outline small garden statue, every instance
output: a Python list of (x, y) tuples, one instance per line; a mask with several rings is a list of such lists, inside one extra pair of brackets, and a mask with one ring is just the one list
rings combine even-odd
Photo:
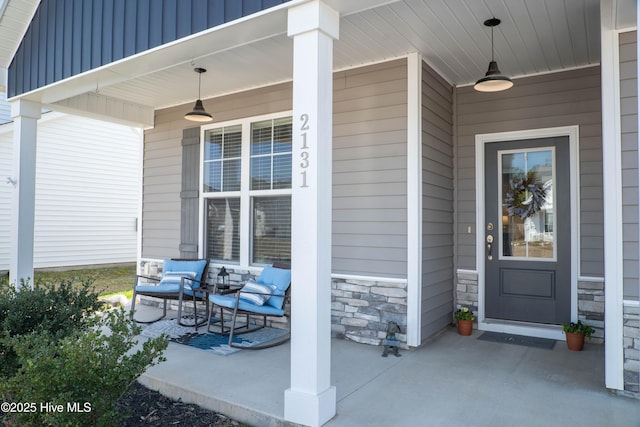
[(396, 333), (400, 333), (401, 331), (400, 327), (397, 322), (392, 321), (388, 323), (388, 324), (386, 337), (383, 342), (384, 346), (382, 357), (387, 357), (390, 351), (397, 357), (400, 357), (399, 350), (399, 342), (396, 337)]

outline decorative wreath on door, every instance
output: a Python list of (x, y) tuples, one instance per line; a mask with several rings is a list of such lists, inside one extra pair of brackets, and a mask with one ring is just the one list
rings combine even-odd
[(547, 191), (537, 177), (537, 175), (534, 171), (530, 171), (526, 176), (522, 175), (513, 175), (509, 181), (509, 187), (505, 194), (504, 201), (509, 216), (518, 216), (523, 220), (532, 216), (541, 210), (546, 201)]

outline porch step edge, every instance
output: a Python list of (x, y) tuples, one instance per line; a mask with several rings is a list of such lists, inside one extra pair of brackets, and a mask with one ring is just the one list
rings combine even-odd
[(164, 379), (145, 373), (138, 378), (138, 382), (149, 389), (156, 391), (169, 398), (176, 400), (180, 399), (182, 402), (199, 405), (203, 408), (220, 413), (234, 420), (256, 427), (293, 427), (297, 425), (286, 421), (278, 416), (253, 409), (230, 401), (217, 398), (209, 395), (205, 395), (168, 382)]

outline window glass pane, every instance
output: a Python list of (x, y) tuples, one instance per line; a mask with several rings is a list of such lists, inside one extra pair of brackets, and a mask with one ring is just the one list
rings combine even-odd
[(271, 183), (271, 156), (263, 156), (261, 157), (257, 157), (252, 159), (251, 164), (251, 190), (257, 190), (270, 189)]
[(251, 152), (251, 190), (278, 189), (291, 188), (291, 162), (292, 140), (292, 124), (291, 117), (269, 120), (252, 123)]
[(290, 196), (280, 196), (276, 197), (256, 197), (252, 199), (252, 263), (257, 264), (268, 264), (278, 261), (283, 261), (290, 262), (291, 258), (291, 200)]
[(280, 189), (291, 188), (292, 181), (291, 178), (292, 169), (291, 158), (291, 153), (286, 154), (281, 154), (273, 156), (273, 189)]
[(240, 158), (241, 154), (241, 131), (239, 126), (233, 126), (231, 131), (227, 132), (225, 136), (224, 153), (224, 159), (235, 158)]
[(221, 172), (221, 162), (208, 162), (204, 164), (204, 192), (218, 192), (222, 191)]
[(222, 128), (207, 131), (205, 135), (205, 160), (220, 159), (222, 156), (223, 130)]
[(271, 146), (273, 138), (272, 137), (272, 120), (268, 120), (252, 123), (251, 127), (252, 131), (251, 146), (251, 155), (269, 154), (272, 150)]
[(274, 147), (273, 151), (276, 153), (289, 152), (289, 154), (292, 150), (292, 118), (290, 117), (274, 120)]
[(239, 158), (234, 160), (227, 160), (223, 161), (223, 191), (240, 191), (241, 174), (240, 176), (241, 161)]
[(552, 150), (544, 150), (502, 154), (501, 158), (502, 168), (501, 174), (502, 202), (503, 256), (531, 258), (554, 258), (554, 252), (553, 154)]
[(206, 237), (206, 254), (208, 259), (239, 262), (240, 242), (240, 198), (221, 198), (217, 199), (207, 199)]
[(240, 125), (227, 127), (208, 130), (205, 133), (205, 140), (204, 155), (205, 159), (204, 168), (204, 192), (238, 191), (240, 188), (241, 127)]

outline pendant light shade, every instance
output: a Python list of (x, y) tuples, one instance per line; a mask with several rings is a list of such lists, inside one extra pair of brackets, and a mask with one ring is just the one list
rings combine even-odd
[(501, 21), (495, 18), (484, 21), (484, 25), (491, 28), (491, 40), (492, 58), (487, 71), (484, 77), (478, 80), (474, 86), (474, 90), (482, 92), (495, 92), (505, 90), (510, 88), (513, 86), (513, 82), (507, 77), (502, 74), (499, 69), (497, 63), (494, 59), (494, 50), (493, 27), (499, 25)]
[(192, 111), (186, 114), (185, 114), (184, 118), (191, 121), (200, 122), (211, 122), (213, 119), (212, 115), (206, 112), (203, 105), (201, 98), (200, 100), (201, 81), (201, 77), (202, 73), (206, 72), (207, 70), (203, 68), (195, 68), (194, 70), (198, 75), (198, 97)]

